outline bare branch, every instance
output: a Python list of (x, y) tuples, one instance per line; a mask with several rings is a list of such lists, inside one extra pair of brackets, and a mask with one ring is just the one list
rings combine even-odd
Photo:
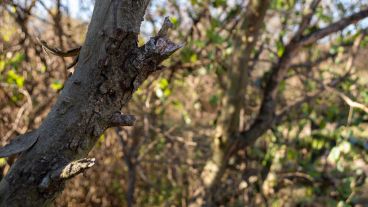
[(39, 43), (43, 46), (42, 47), (45, 51), (57, 56), (64, 57), (73, 57), (79, 55), (81, 48), (81, 47), (72, 48), (72, 49), (65, 51), (63, 51), (57, 48), (53, 48), (47, 44), (44, 40), (39, 40), (38, 38)]
[(298, 30), (294, 36), (295, 39), (299, 39), (303, 34), (303, 33), (307, 28), (309, 26), (313, 16), (314, 15), (317, 8), (321, 0), (313, 0), (310, 5), (305, 15), (303, 15), (301, 22), (299, 26)]
[(273, 120), (273, 121), (272, 125), (275, 126), (280, 125), (283, 121), (284, 123), (285, 118), (290, 112), (300, 108), (303, 105), (301, 104), (307, 103), (319, 97), (324, 90), (325, 89), (322, 89), (312, 94), (309, 94), (304, 97), (285, 107), (277, 114)]
[(321, 54), (317, 59), (312, 62), (305, 62), (293, 64), (289, 66), (289, 67), (293, 69), (300, 68), (311, 68), (316, 66), (331, 58), (333, 58), (337, 55), (336, 54), (332, 54), (328, 52), (327, 53)]
[(324, 28), (318, 30), (302, 38), (298, 43), (299, 45), (304, 46), (312, 44), (320, 39), (321, 39), (331, 34), (341, 30), (352, 24), (354, 24), (368, 16), (368, 8), (365, 9), (360, 11), (342, 19)]
[(368, 107), (361, 103), (354, 101), (346, 95), (343, 93), (334, 88), (330, 87), (328, 87), (328, 90), (333, 92), (337, 94), (337, 95), (342, 98), (341, 99), (345, 101), (345, 103), (349, 105), (352, 108), (356, 108), (361, 110), (365, 112), (366, 113), (368, 113)]

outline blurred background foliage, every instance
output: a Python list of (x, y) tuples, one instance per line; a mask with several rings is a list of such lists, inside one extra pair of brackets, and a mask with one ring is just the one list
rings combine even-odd
[[(105, 132), (91, 153), (98, 161), (92, 169), (70, 181), (65, 190), (55, 202), (55, 206), (189, 206), (198, 200), (198, 191), (203, 188), (203, 170), (216, 152), (212, 146), (227, 92), (230, 80), (226, 74), (234, 66), (233, 57), (244, 55), (237, 48), (234, 38), (240, 31), (239, 24), (244, 21), (248, 1), (236, 0), (168, 0), (164, 1), (152, 0), (147, 12), (138, 44), (142, 44), (159, 30), (164, 16), (170, 16), (175, 26), (170, 35), (176, 42), (185, 42), (185, 47), (163, 63), (162, 71), (150, 77), (136, 93), (124, 112), (136, 115), (138, 120), (134, 127), (110, 129)], [(251, 145), (238, 150), (229, 159), (216, 185), (217, 190), (215, 206), (368, 206), (368, 97), (368, 39), (367, 32), (368, 20), (363, 20), (301, 49), (292, 59), (286, 74), (277, 87), (277, 111), (284, 115)], [(3, 146), (13, 137), (36, 128), (41, 124), (73, 70), (65, 69), (72, 59), (55, 57), (45, 52), (39, 43), (39, 39), (45, 40), (49, 45), (65, 50), (82, 45), (92, 11), (94, 1), (90, 0), (0, 0), (0, 135)], [(263, 21), (259, 35), (248, 62), (247, 81), (239, 118), (239, 132), (249, 128), (257, 116), (271, 72), (270, 68), (284, 55), (287, 44), (297, 30), (304, 12), (312, 2), (308, 0), (272, 0)], [(367, 7), (368, 0), (327, 0), (319, 3), (314, 12), (309, 26), (303, 34), (310, 34), (342, 18)], [(8, 172), (15, 158), (0, 159), (0, 167), (2, 176)]]

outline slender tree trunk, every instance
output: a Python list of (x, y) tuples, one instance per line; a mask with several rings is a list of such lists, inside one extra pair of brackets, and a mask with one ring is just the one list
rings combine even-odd
[(202, 175), (202, 179), (206, 189), (206, 201), (209, 206), (213, 205), (219, 185), (229, 159), (229, 152), (233, 146), (232, 139), (240, 130), (242, 123), (240, 123), (241, 110), (245, 104), (244, 101), (244, 97), (246, 93), (246, 87), (250, 62), (254, 48), (258, 39), (259, 33), (263, 27), (265, 14), (268, 9), (270, 1), (268, 0), (251, 0), (249, 3), (242, 23), (239, 32), (234, 35), (234, 53), (232, 61), (233, 68), (228, 68), (228, 71), (226, 82), (228, 88), (224, 93), (224, 97), (222, 101), (222, 109), (217, 126), (216, 133), (212, 146), (212, 156), (205, 166)]
[(21, 137), (26, 146), (13, 151), (24, 151), (20, 156), (4, 179), (0, 182), (0, 205), (5, 207), (20, 206), (24, 207), (31, 206), (39, 207), (50, 205), (58, 193), (62, 191), (66, 180), (94, 165), (94, 159), (85, 158), (105, 129), (115, 126), (132, 124), (134, 117), (121, 114), (121, 110), (129, 101), (133, 93), (146, 78), (151, 73), (156, 71), (156, 66), (180, 47), (166, 38), (167, 30), (171, 25), (167, 18), (157, 37), (153, 38), (145, 45), (139, 48), (137, 44), (139, 29), (149, 0), (113, 0), (109, 1), (101, 0), (96, 0), (95, 7), (85, 42), (82, 48), (76, 71), (67, 81), (56, 103), (40, 127), (34, 132)]
[(130, 139), (125, 135), (121, 132), (120, 128), (116, 128), (116, 134), (119, 138), (122, 149), (123, 159), (126, 165), (127, 169), (127, 176), (126, 197), (127, 207), (133, 207), (135, 203), (135, 197), (134, 197), (136, 186), (136, 180), (138, 156), (138, 151), (140, 147), (140, 141), (139, 137), (141, 137), (140, 131), (138, 130), (133, 130), (133, 133), (130, 135), (135, 138), (134, 139)]

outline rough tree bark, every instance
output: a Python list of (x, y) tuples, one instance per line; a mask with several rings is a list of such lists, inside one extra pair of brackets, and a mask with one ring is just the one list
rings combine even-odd
[(35, 131), (20, 137), (0, 151), (1, 156), (22, 152), (18, 159), (0, 184), (0, 206), (10, 207), (15, 206), (48, 206), (63, 189), (65, 181), (93, 165), (94, 159), (85, 158), (94, 145), (100, 135), (109, 127), (131, 125), (134, 120), (134, 116), (124, 115), (120, 111), (128, 102), (134, 92), (149, 75), (157, 70), (157, 65), (181, 47), (170, 41), (167, 37), (167, 31), (172, 24), (167, 18), (158, 36), (152, 38), (142, 47), (137, 47), (137, 40), (139, 31), (149, 0), (113, 0), (109, 1), (101, 0), (96, 0), (93, 14), (84, 45), (81, 51), (76, 71), (67, 81), (56, 103), (40, 127)]

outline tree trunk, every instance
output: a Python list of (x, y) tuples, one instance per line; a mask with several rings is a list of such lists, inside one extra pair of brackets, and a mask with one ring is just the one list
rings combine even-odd
[(156, 71), (156, 66), (181, 47), (167, 39), (167, 30), (171, 25), (167, 18), (157, 37), (152, 38), (142, 47), (137, 47), (137, 40), (140, 27), (149, 0), (113, 0), (109, 1), (101, 0), (96, 0), (95, 7), (84, 45), (81, 51), (76, 71), (67, 81), (56, 103), (42, 124), (35, 132), (22, 136), (22, 140), (28, 140), (27, 146), (16, 152), (29, 148), (21, 154), (6, 176), (0, 183), (0, 206), (8, 207), (17, 206), (33, 206), (37, 207), (46, 206), (52, 203), (58, 193), (62, 191), (66, 180), (94, 165), (94, 159), (85, 158), (99, 137), (107, 128), (115, 126), (131, 125), (134, 117), (121, 114), (121, 110), (129, 101), (133, 93), (146, 78), (150, 74)]
[(215, 199), (217, 197), (216, 192), (221, 182), (222, 175), (225, 171), (229, 157), (229, 151), (233, 146), (233, 142), (232, 138), (237, 134), (242, 127), (240, 121), (241, 111), (245, 105), (244, 101), (244, 97), (246, 93), (246, 87), (250, 62), (254, 48), (257, 42), (260, 30), (263, 28), (264, 19), (269, 6), (270, 0), (250, 0), (242, 24), (238, 33), (235, 34), (234, 39), (234, 53), (232, 61), (233, 67), (228, 69), (226, 80), (228, 85), (227, 89), (224, 93), (224, 97), (222, 101), (222, 109), (216, 129), (216, 134), (212, 146), (212, 157), (206, 164), (202, 174), (202, 179), (206, 189), (206, 205), (212, 206)]

